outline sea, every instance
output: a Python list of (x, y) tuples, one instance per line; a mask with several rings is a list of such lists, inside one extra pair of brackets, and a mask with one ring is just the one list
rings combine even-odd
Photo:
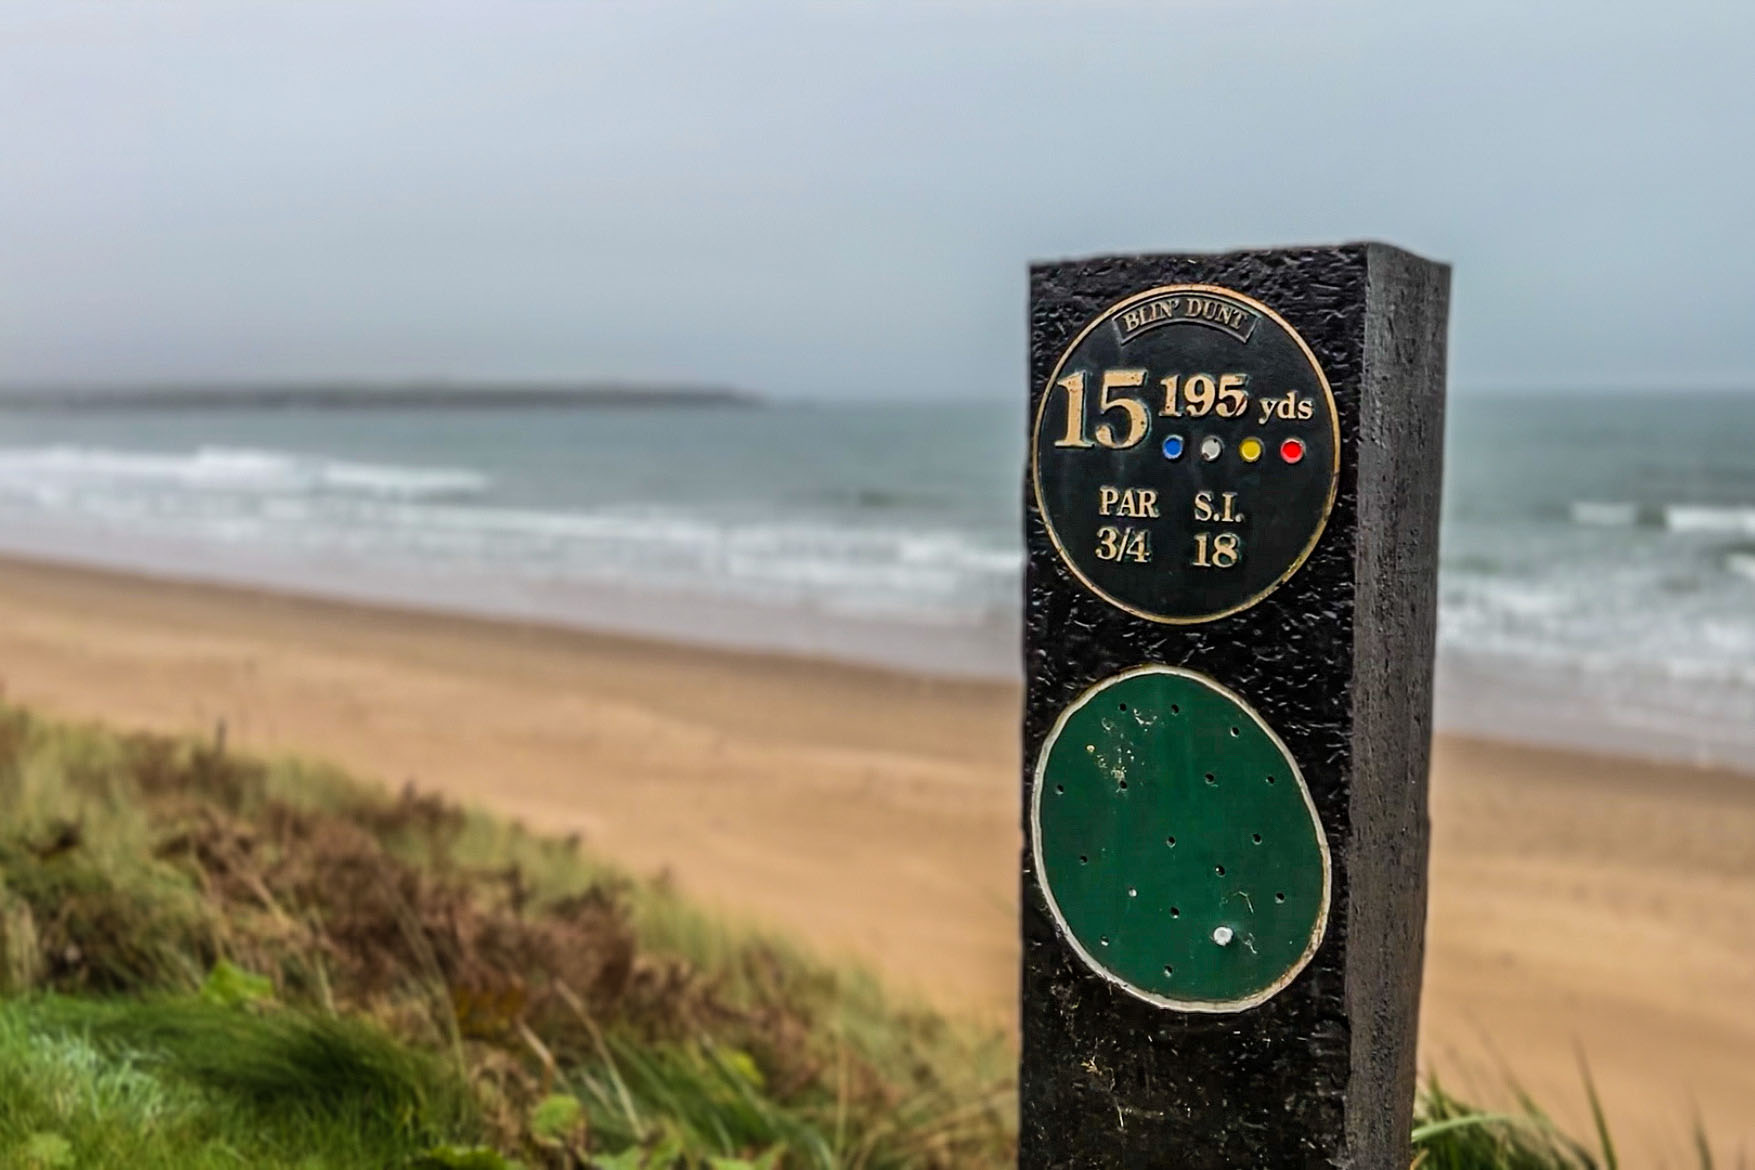
[[(1016, 678), (1021, 559), (1020, 518), (1024, 423), (1017, 402), (943, 404), (330, 409), (292, 408), (0, 410), (0, 552), (153, 574), (746, 648), (779, 650), (959, 676)], [(1755, 769), (1755, 394), (1548, 392), (1519, 395), (1454, 392), (1448, 418), (1440, 580), (1439, 727), (1500, 738)]]

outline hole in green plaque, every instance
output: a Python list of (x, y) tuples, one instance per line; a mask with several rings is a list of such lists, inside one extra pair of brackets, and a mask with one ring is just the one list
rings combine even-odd
[(1215, 867), (1215, 874), (1219, 876), (1224, 876), (1225, 872), (1225, 868), (1222, 864)]
[(1261, 844), (1263, 839), (1260, 833), (1252, 834), (1252, 840), (1254, 844), (1259, 845)]
[(1286, 895), (1282, 892), (1277, 892), (1275, 895), (1275, 901), (1278, 903), (1284, 903), (1286, 900)]

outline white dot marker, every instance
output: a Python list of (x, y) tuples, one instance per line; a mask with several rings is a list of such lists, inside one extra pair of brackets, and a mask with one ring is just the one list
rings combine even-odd
[(1219, 926), (1213, 932), (1212, 937), (1214, 942), (1221, 946), (1226, 946), (1234, 939), (1234, 933), (1231, 927), (1225, 926)]
[(1200, 453), (1203, 460), (1211, 462), (1219, 458), (1223, 451), (1223, 441), (1216, 436), (1206, 436), (1202, 441), (1200, 447)]

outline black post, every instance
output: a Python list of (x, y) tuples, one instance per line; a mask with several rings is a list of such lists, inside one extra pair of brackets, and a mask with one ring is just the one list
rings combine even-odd
[(1026, 493), (1027, 574), (1020, 1166), (1028, 1170), (1288, 1170), (1306, 1167), (1406, 1170), (1426, 900), (1427, 794), (1449, 269), (1381, 244), (1225, 254), (1110, 257), (1035, 266), (1031, 294), (1031, 468)]

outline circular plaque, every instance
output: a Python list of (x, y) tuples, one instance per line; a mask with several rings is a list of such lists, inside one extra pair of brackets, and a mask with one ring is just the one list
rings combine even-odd
[(1326, 838), (1300, 771), (1284, 744), (1240, 697), (1202, 674), (1164, 666), (1144, 666), (1092, 686), (1062, 713), (1044, 744), (1037, 765), (1031, 812), (1034, 864), (1051, 912), (1076, 953), (1098, 974), (1148, 1002), (1191, 1012), (1233, 1012), (1261, 1004), (1289, 984), (1310, 960), (1323, 938), (1330, 896), (1330, 858)]
[(1063, 562), (1082, 583), (1114, 605), (1142, 617), (1165, 623), (1197, 623), (1252, 606), (1297, 571), (1317, 542), (1335, 498), (1340, 438), (1333, 395), (1315, 356), (1291, 326), (1261, 302), (1215, 285), (1169, 285), (1142, 292), (1110, 306), (1079, 333), (1051, 372), (1033, 427), (1032, 474), (1036, 504)]

